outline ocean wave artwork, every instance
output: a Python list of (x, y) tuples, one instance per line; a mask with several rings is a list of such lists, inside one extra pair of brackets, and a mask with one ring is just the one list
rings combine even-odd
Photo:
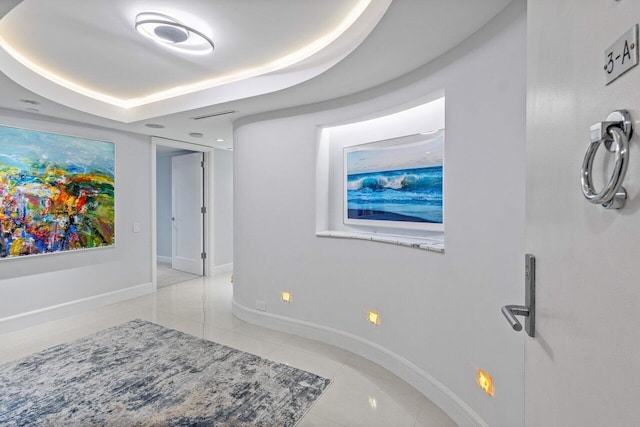
[(346, 210), (345, 221), (355, 223), (380, 221), (409, 224), (443, 224), (443, 159), (442, 152), (444, 135), (441, 131), (438, 136), (401, 144), (379, 147), (373, 144), (353, 148), (349, 151), (345, 150), (346, 176), (345, 188), (346, 200)]
[(0, 126), (0, 259), (114, 245), (115, 238), (115, 224), (114, 205), (115, 201), (114, 182), (115, 153), (114, 143), (29, 130)]

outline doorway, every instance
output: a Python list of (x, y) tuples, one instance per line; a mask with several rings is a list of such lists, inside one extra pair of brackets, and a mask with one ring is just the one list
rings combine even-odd
[(207, 239), (205, 238), (207, 229), (206, 216), (207, 199), (206, 194), (206, 153), (197, 145), (160, 140), (154, 138), (155, 164), (154, 182), (155, 234), (153, 273), (153, 280), (157, 287), (167, 286), (193, 279), (206, 274)]

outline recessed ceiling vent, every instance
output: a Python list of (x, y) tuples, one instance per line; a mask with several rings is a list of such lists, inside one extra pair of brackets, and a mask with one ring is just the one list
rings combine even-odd
[(222, 111), (204, 115), (193, 117), (190, 119), (195, 120), (200, 120), (230, 114), (238, 112), (235, 110), (225, 110), (227, 111)]

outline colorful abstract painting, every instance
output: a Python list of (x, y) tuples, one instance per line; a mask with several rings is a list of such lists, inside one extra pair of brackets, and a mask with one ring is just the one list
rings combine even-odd
[(114, 201), (114, 174), (115, 160), (114, 143), (67, 136), (43, 132), (0, 126), (0, 258), (8, 258), (67, 251), (113, 245), (115, 236)]
[(345, 223), (439, 230), (443, 230), (443, 158), (444, 130), (428, 135), (418, 135), (345, 148)]

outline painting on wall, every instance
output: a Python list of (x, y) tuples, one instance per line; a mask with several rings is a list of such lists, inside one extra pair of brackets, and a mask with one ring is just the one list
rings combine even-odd
[(443, 164), (444, 130), (439, 130), (428, 134), (421, 134), (347, 147), (344, 150), (345, 191), (344, 206), (344, 224), (366, 225), (444, 231), (443, 212)]
[(114, 188), (115, 148), (114, 143), (9, 127), (0, 126), (0, 258), (11, 258), (108, 246), (115, 244), (115, 197)]

